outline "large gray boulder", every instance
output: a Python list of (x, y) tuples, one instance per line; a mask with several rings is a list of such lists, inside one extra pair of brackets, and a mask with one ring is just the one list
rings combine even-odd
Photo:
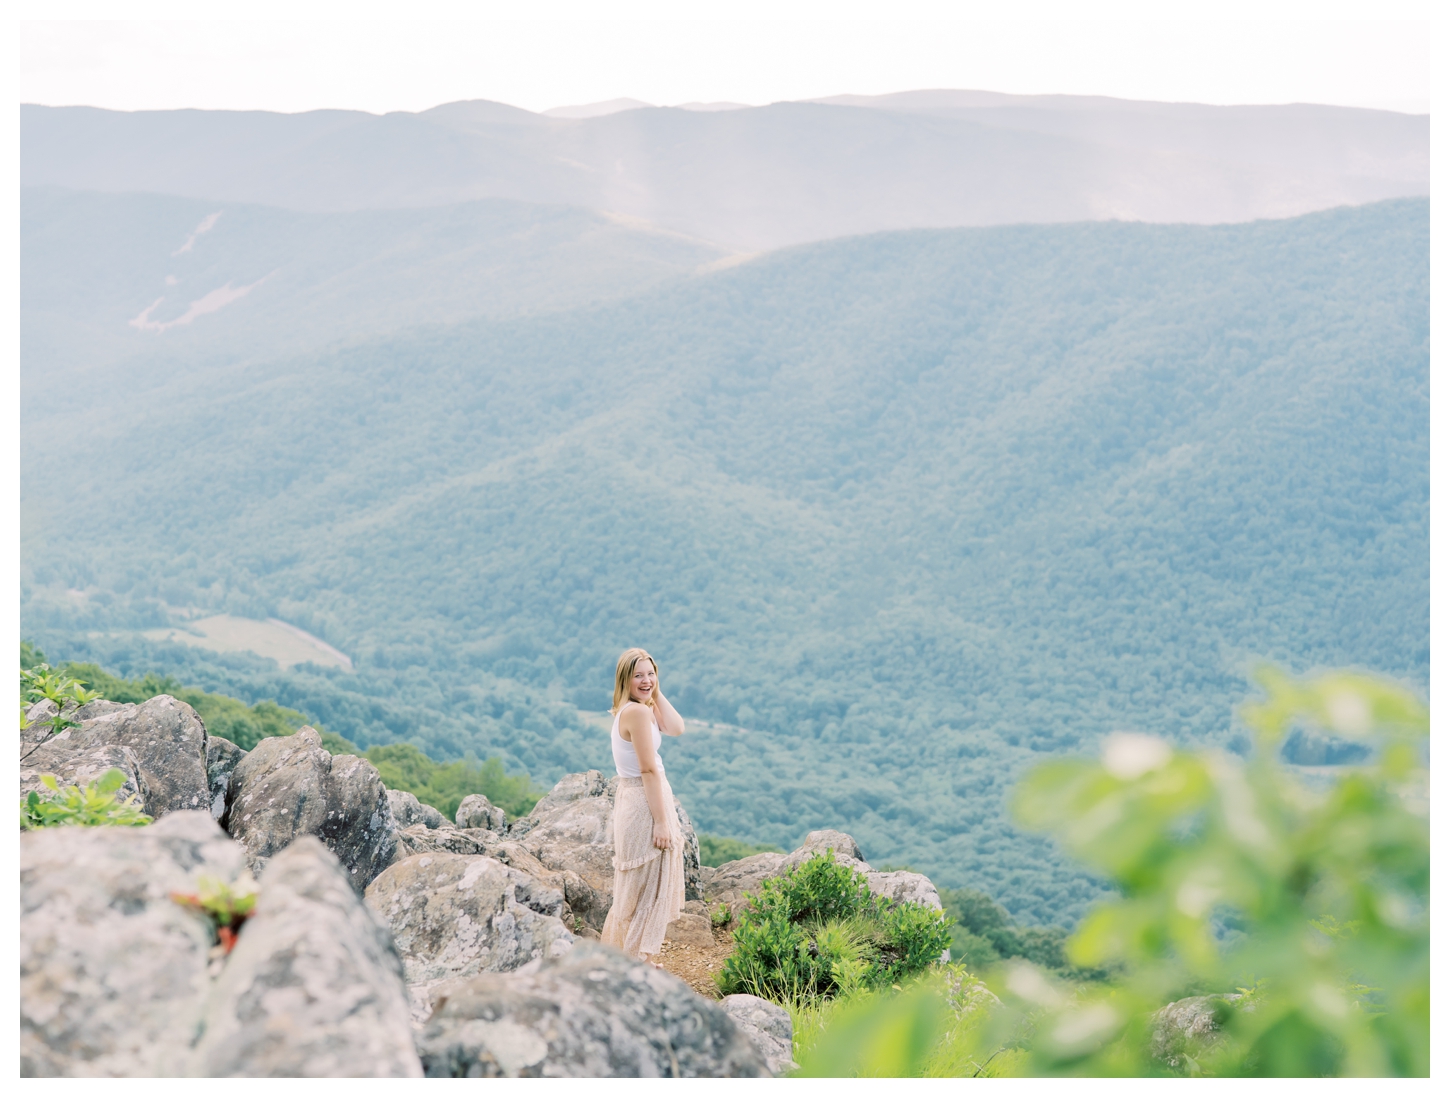
[(756, 892), (767, 879), (784, 875), (788, 870), (785, 865), (788, 855), (774, 852), (763, 852), (740, 859), (724, 863), (709, 874), (706, 884), (706, 899), (712, 901), (732, 901), (748, 893)]
[(479, 975), (450, 989), (418, 1036), (418, 1048), (429, 1077), (509, 1077), (638, 1078), (765, 1077), (769, 1072), (759, 1053), (720, 1006), (698, 995), (677, 978), (594, 943), (581, 942), (561, 958), (544, 961), (537, 971)]
[(909, 871), (871, 872), (865, 874), (869, 888), (874, 895), (883, 896), (895, 904), (907, 902), (919, 903), (936, 910), (942, 909), (939, 893), (929, 878), (922, 874)]
[(208, 736), (206, 755), (208, 784), (210, 799), (210, 811), (213, 818), (219, 820), (224, 816), (231, 799), (231, 777), (237, 766), (247, 753), (231, 741), (215, 736)]
[(558, 781), (550, 791), (536, 803), (529, 815), (518, 819), (510, 829), (511, 836), (520, 837), (533, 827), (536, 822), (550, 815), (556, 810), (581, 799), (607, 796), (611, 803), (618, 778), (606, 779), (600, 771), (590, 770), (566, 775)]
[(575, 939), (561, 921), (564, 905), (563, 892), (489, 857), (451, 854), (419, 854), (390, 866), (367, 889), (366, 902), (389, 926), (403, 963), (405, 980), (411, 992), (415, 1021), (426, 1020), (430, 991), (442, 982), (489, 972), (509, 972), (531, 962), (558, 956), (569, 950)]
[[(611, 821), (618, 778), (605, 779), (598, 770), (564, 776), (530, 813), (510, 826), (509, 839), (517, 842), (550, 872), (573, 875), (565, 889), (571, 912), (595, 930), (601, 929), (613, 898), (613, 835)], [(702, 899), (702, 881), (698, 840), (693, 825), (678, 798), (674, 798), (674, 807), (684, 840), (684, 863), (687, 901)]]
[(720, 1000), (721, 1007), (756, 1048), (772, 1074), (779, 1076), (798, 1067), (793, 1058), (793, 1026), (789, 1012), (783, 1007), (757, 996), (745, 994), (734, 994)]
[(135, 754), (147, 792), (144, 808), (147, 813), (158, 818), (172, 811), (206, 809), (210, 802), (206, 764), (207, 734), (199, 717), (190, 706), (168, 695), (159, 695), (139, 705), (97, 701), (77, 709), (72, 716), (82, 722), (46, 740), (25, 765), (45, 750), (48, 758), (57, 759), (66, 751), (81, 754), (107, 744), (130, 748)]
[(192, 1074), (213, 1077), (418, 1077), (422, 1072), (414, 1047), (401, 965), (386, 928), (354, 893), (351, 876), (317, 838), (304, 834), (270, 860), (260, 880), (258, 902), (210, 995), (202, 1032), (191, 1057)]
[(1161, 1008), (1153, 1015), (1150, 1048), (1153, 1057), (1175, 1072), (1195, 1075), (1197, 1059), (1223, 1039), (1222, 1029), (1242, 997), (1238, 992), (1225, 994), (1193, 996), (1175, 1001)]
[(399, 829), (421, 824), (430, 829), (453, 826), (439, 810), (432, 806), (421, 803), (413, 793), (399, 790), (389, 789), (385, 792)]
[(357, 756), (329, 754), (322, 746), (319, 734), (308, 726), (289, 736), (264, 739), (239, 762), (231, 776), (230, 801), (222, 822), (230, 834), (242, 844), (254, 873), (260, 873), (272, 857), (302, 835), (315, 835), (339, 858), (359, 894), (395, 858), (397, 831), (386, 791), (374, 766)]
[(23, 800), (31, 790), (47, 796), (49, 791), (42, 781), (42, 775), (53, 775), (60, 786), (76, 785), (83, 788), (89, 783), (97, 780), (111, 769), (120, 769), (127, 777), (115, 796), (120, 801), (135, 795), (139, 806), (144, 809), (149, 793), (139, 759), (131, 748), (112, 744), (103, 744), (78, 747), (67, 742), (44, 743), (27, 752), (20, 766), (20, 795)]
[(853, 837), (841, 831), (827, 829), (809, 832), (801, 845), (785, 857), (784, 867), (787, 872), (808, 860), (830, 851), (837, 864), (848, 865), (862, 873), (871, 872), (871, 868)]
[(502, 833), (507, 829), (506, 814), (504, 810), (493, 805), (485, 795), (473, 794), (463, 798), (455, 815), (455, 821), (458, 828), (473, 829), (484, 829)]
[(202, 875), (230, 883), (247, 880), (243, 852), (204, 811), (173, 813), (149, 827), (61, 827), (26, 833), (20, 836), (20, 1071), (23, 1076), (165, 1077), (186, 1074), (186, 1058), (198, 1029), (210, 987), (207, 969), (214, 936), (208, 924), (170, 899), (170, 892), (194, 892)]

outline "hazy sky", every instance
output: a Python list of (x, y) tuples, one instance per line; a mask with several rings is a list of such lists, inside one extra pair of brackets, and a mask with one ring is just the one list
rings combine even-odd
[[(458, 99), (488, 98), (536, 110), (627, 96), (659, 104), (725, 100), (754, 104), (843, 93), (877, 94), (916, 88), (972, 88), (1024, 93), (1072, 93), (1217, 103), (1318, 102), (1428, 112), (1431, 80), (1430, 5), (1418, 3), (1282, 3), (1277, 0), (1155, 3), (1030, 0), (1002, 3), (854, 0), (734, 0), (730, 3), (537, 0), (531, 3), (368, 2), (140, 3), (72, 3), (21, 4), (22, 16), (47, 16), (21, 25), (19, 85), (22, 102), (150, 109), (187, 107), (297, 111), (329, 106), (373, 111), (418, 110)], [(131, 21), (91, 21), (87, 15), (136, 15)], [(1166, 10), (1198, 18), (1144, 20)], [(981, 18), (1005, 11), (1029, 17), (1006, 21)], [(205, 22), (172, 19), (198, 13), (214, 17)], [(488, 17), (459, 22), (458, 13)]]

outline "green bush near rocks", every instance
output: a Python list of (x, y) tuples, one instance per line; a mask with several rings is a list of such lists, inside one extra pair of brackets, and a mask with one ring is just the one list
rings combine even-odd
[(950, 923), (944, 912), (913, 902), (895, 904), (870, 892), (865, 875), (837, 863), (830, 852), (813, 857), (784, 876), (767, 880), (742, 913), (734, 935), (735, 949), (716, 978), (723, 994), (748, 993), (781, 1002), (800, 1002), (868, 988), (888, 986), (921, 972), (939, 959), (950, 941)]

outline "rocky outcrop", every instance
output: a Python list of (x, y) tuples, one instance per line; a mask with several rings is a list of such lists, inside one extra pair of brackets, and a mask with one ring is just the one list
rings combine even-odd
[(590, 770), (566, 775), (558, 781), (550, 791), (536, 803), (533, 809), (528, 815), (517, 820), (509, 832), (516, 837), (520, 837), (528, 832), (536, 823), (569, 804), (581, 799), (606, 796), (611, 804), (618, 778), (605, 779), (600, 771)]
[(465, 829), (484, 829), (502, 833), (507, 829), (507, 822), (504, 810), (495, 806), (483, 794), (472, 794), (463, 799), (455, 815), (456, 826)]
[(210, 805), (206, 763), (207, 735), (200, 719), (190, 706), (168, 695), (159, 695), (140, 705), (98, 701), (78, 708), (72, 716), (82, 723), (47, 739), (21, 763), (28, 769), (42, 754), (57, 765), (68, 755), (78, 756), (104, 746), (127, 747), (134, 753), (146, 791), (144, 810), (155, 818), (174, 811), (204, 809)]
[[(610, 825), (616, 781), (604, 781), (598, 771), (564, 777), (525, 819), (519, 844), (542, 866), (555, 874), (573, 874), (572, 888), (565, 888), (572, 913), (596, 929), (601, 928), (612, 899), (613, 873), (613, 845)], [(511, 839), (516, 829), (510, 828)]]
[(711, 902), (728, 904), (735, 915), (744, 905), (746, 896), (759, 890), (765, 880), (783, 875), (789, 870), (786, 866), (787, 855), (773, 852), (763, 852), (717, 866), (706, 876), (705, 887), (706, 899)]
[(246, 754), (240, 747), (228, 740), (210, 735), (207, 742), (206, 761), (211, 816), (216, 820), (222, 819), (231, 800), (231, 778), (234, 771)]
[(537, 971), (481, 975), (451, 987), (419, 1035), (418, 1046), (426, 1074), (431, 1077), (628, 1077), (634, 1078), (763, 1077), (769, 1072), (759, 1053), (722, 1008), (698, 995), (673, 976), (631, 960), (614, 950), (592, 943), (580, 943), (561, 958), (544, 961)]
[(213, 1077), (418, 1077), (422, 1070), (413, 1045), (402, 967), (387, 930), (358, 897), (337, 858), (314, 836), (304, 834), (270, 860), (259, 882), (259, 901), (211, 993), (202, 1033), (190, 1060), (193, 1073)]
[(777, 1076), (798, 1068), (793, 1059), (793, 1027), (789, 1012), (781, 1006), (754, 995), (738, 994), (725, 997), (720, 1002), (721, 1007), (758, 1051), (772, 1074)]
[(870, 889), (874, 894), (885, 897), (893, 903), (915, 902), (937, 910), (942, 909), (939, 893), (929, 878), (922, 874), (908, 871), (875, 872), (871, 871), (865, 874)]
[(27, 753), (20, 766), (20, 795), (23, 799), (33, 789), (44, 797), (50, 794), (41, 779), (44, 774), (53, 775), (60, 786), (76, 785), (82, 788), (87, 784), (95, 781), (111, 769), (120, 769), (127, 778), (116, 794), (118, 800), (125, 800), (133, 795), (137, 796), (137, 803), (144, 808), (149, 792), (139, 760), (131, 748), (118, 745), (104, 744), (89, 746), (50, 742), (39, 745)]
[(421, 824), (431, 830), (452, 825), (440, 811), (432, 806), (421, 803), (414, 794), (404, 791), (388, 789), (386, 794), (397, 826), (402, 829)]
[(564, 893), (491, 857), (450, 854), (420, 854), (388, 867), (368, 888), (365, 901), (388, 924), (401, 957), (417, 1022), (427, 1018), (429, 992), (441, 982), (489, 972), (507, 972), (537, 960), (563, 955), (575, 941), (563, 923)]
[(785, 857), (784, 866), (787, 872), (813, 857), (830, 851), (838, 864), (848, 865), (863, 873), (872, 871), (858, 844), (849, 834), (833, 830), (817, 830), (807, 834), (801, 845)]
[(1196, 1059), (1222, 1040), (1222, 1027), (1235, 1009), (1234, 1004), (1243, 997), (1237, 993), (1194, 996), (1178, 1000), (1163, 1007), (1153, 1015), (1150, 1048), (1152, 1056), (1172, 1070), (1188, 1074), (1196, 1073)]
[(666, 939), (671, 942), (708, 948), (714, 945), (712, 926), (707, 905), (703, 901), (687, 900), (678, 918), (667, 926)]
[(396, 832), (397, 846), (394, 863), (417, 854), (426, 853), (449, 853), (475, 855), (489, 854), (502, 840), (496, 832), (451, 827), (429, 828), (426, 824), (418, 823)]
[(222, 822), (230, 834), (242, 844), (254, 873), (260, 873), (271, 858), (301, 835), (315, 835), (338, 857), (359, 894), (393, 860), (397, 845), (396, 828), (386, 791), (374, 766), (357, 756), (329, 754), (322, 746), (318, 732), (306, 726), (293, 735), (264, 739), (238, 763), (231, 776), (230, 801)]
[(209, 994), (208, 962), (214, 939), (209, 925), (170, 899), (171, 891), (194, 892), (202, 875), (233, 883), (246, 873), (242, 852), (204, 812), (177, 812), (148, 827), (49, 828), (20, 836), (20, 1069), (23, 1076), (155, 1077), (186, 1074), (186, 1060)]

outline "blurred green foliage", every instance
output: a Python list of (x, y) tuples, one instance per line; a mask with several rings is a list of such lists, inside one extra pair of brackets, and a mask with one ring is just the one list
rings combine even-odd
[(984, 892), (972, 889), (940, 889), (939, 894), (945, 911), (952, 924), (951, 950), (953, 960), (979, 972), (1005, 959), (1022, 958), (1075, 979), (1101, 978), (1104, 974), (1101, 970), (1084, 970), (1072, 965), (1063, 950), (1069, 931), (1059, 926), (1034, 927), (1018, 925), (1005, 910)]
[[(1004, 1002), (975, 999), (973, 1012), (951, 1011), (951, 994), (924, 981), (899, 995), (856, 996), (832, 1010), (796, 1011), (807, 1046), (798, 1057), (804, 1074), (828, 1075), (1333, 1076), (1427, 1076), (1429, 1071), (1429, 857), (1428, 710), (1404, 685), (1370, 675), (1333, 670), (1295, 678), (1267, 665), (1255, 675), (1263, 693), (1239, 711), (1256, 740), (1247, 762), (1220, 751), (1182, 751), (1155, 737), (1122, 732), (1107, 738), (1100, 760), (1061, 760), (1039, 766), (1019, 787), (1016, 805), (1026, 824), (1053, 832), (1070, 850), (1113, 880), (1121, 895), (1096, 906), (1065, 945), (1071, 964), (1111, 969), (1107, 982), (1070, 982), (1023, 959), (999, 967), (990, 978)], [(1296, 729), (1345, 737), (1369, 748), (1368, 762), (1308, 784), (1281, 760), (1280, 747)], [(955, 897), (959, 918), (980, 929), (1001, 928), (1002, 918), (982, 896)]]
[(741, 913), (733, 937), (735, 948), (716, 977), (723, 994), (747, 993), (781, 1002), (799, 1002), (864, 988), (887, 986), (920, 972), (939, 960), (949, 941), (949, 925), (944, 913), (914, 902), (894, 903), (871, 893), (865, 876), (826, 853), (808, 859), (784, 876), (766, 880)]
[(768, 844), (754, 844), (739, 839), (699, 833), (700, 859), (702, 866), (717, 867), (727, 862), (740, 859), (757, 853), (768, 852), (782, 853), (781, 848)]
[(877, 989), (858, 989), (835, 997), (787, 1004), (792, 1016), (795, 1057), (802, 1077), (991, 1077), (1020, 1074), (1022, 1050), (1004, 1049), (983, 1056), (980, 1050), (979, 1032), (999, 1003), (982, 982), (963, 965), (938, 965), (901, 985)]
[[(1423, 1076), (1429, 1071), (1429, 789), (1426, 763), (1428, 710), (1398, 682), (1338, 670), (1297, 678), (1268, 666), (1255, 675), (1263, 695), (1243, 706), (1240, 716), (1256, 738), (1247, 762), (1220, 751), (1182, 751), (1157, 738), (1130, 734), (1109, 736), (1100, 761), (1065, 760), (1042, 764), (1021, 786), (1016, 807), (1026, 825), (1053, 833), (1072, 853), (1115, 881), (1121, 898), (1100, 905), (1086, 917), (1066, 946), (1069, 959), (1084, 966), (1122, 965), (1126, 973), (1112, 988), (1071, 991), (1025, 964), (1003, 977), (1004, 994), (1025, 1013), (1039, 1012), (1031, 1061), (1034, 1072), (1097, 1075), (1138, 1074)], [(1355, 740), (1373, 748), (1371, 760), (1311, 787), (1281, 763), (1278, 749), (1296, 726)], [(1168, 1001), (1204, 991), (1219, 1026), (1199, 1041), (1175, 1040), (1154, 1013)]]

